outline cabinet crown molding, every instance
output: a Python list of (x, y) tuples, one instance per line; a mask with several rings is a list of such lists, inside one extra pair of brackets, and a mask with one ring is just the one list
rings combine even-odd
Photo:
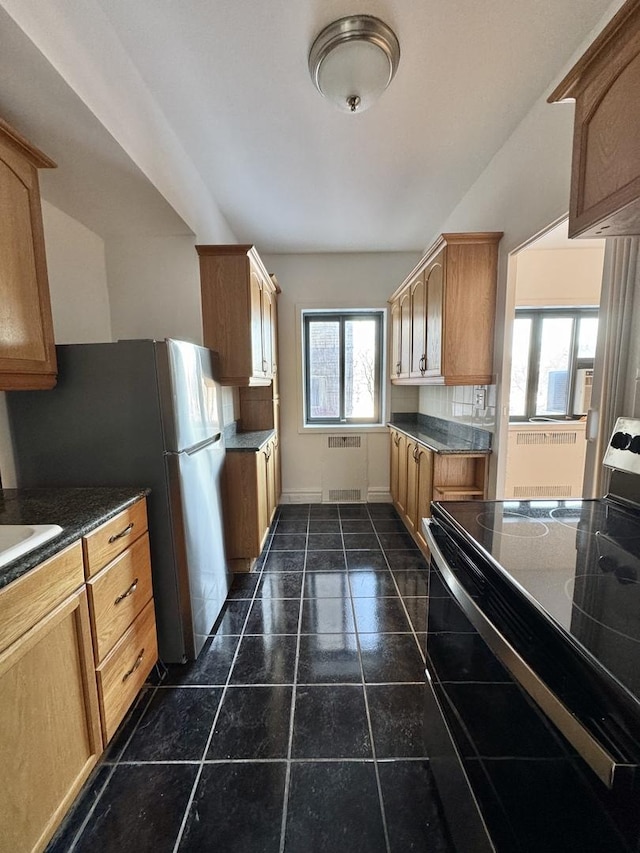
[(503, 236), (503, 232), (447, 232), (440, 235), (424, 254), (420, 260), (389, 298), (388, 303), (393, 302), (404, 289), (409, 286), (415, 278), (432, 259), (445, 247), (449, 245), (472, 244), (498, 244)]
[(0, 118), (0, 136), (28, 161), (36, 168), (57, 168), (57, 164), (40, 150), (31, 143), (6, 121)]
[(617, 46), (616, 41), (627, 41), (627, 30), (632, 24), (637, 25), (640, 21), (640, 4), (635, 0), (629, 0), (624, 4), (564, 78), (547, 98), (547, 103), (555, 103), (567, 100), (575, 100), (577, 94), (582, 87), (582, 79), (586, 71), (597, 61), (601, 58), (603, 53), (615, 50)]

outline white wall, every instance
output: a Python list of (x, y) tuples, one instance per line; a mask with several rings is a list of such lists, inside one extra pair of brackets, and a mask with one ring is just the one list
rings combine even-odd
[[(319, 500), (323, 475), (323, 449), (326, 444), (326, 434), (301, 432), (301, 403), (299, 374), (300, 354), (298, 347), (297, 320), (299, 307), (337, 308), (356, 307), (387, 308), (387, 299), (419, 259), (415, 253), (394, 253), (361, 254), (262, 255), (268, 271), (276, 274), (282, 291), (278, 301), (279, 347), (279, 366), (281, 385), (281, 411), (283, 500)], [(369, 498), (388, 499), (389, 481), (388, 430), (367, 431)]]
[(198, 256), (194, 247), (195, 239), (191, 234), (169, 237), (109, 238), (106, 244), (106, 253), (113, 335), (114, 339), (174, 337), (202, 345), (202, 329), (199, 268)]
[(518, 253), (517, 259), (515, 305), (528, 306), (598, 305), (600, 300), (605, 244), (603, 239), (601, 247), (558, 249), (528, 249)]
[[(55, 339), (57, 343), (75, 343), (111, 340), (111, 321), (110, 317), (104, 242), (100, 237), (75, 220), (43, 200), (42, 206), (46, 253)], [(6, 394), (0, 394), (0, 474), (4, 488), (11, 488), (16, 486), (15, 469), (6, 409)]]

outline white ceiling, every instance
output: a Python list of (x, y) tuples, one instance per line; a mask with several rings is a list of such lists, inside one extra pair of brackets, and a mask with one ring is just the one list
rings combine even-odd
[[(300, 3), (289, 0), (102, 0), (66, 2), (64, 23), (85, 21), (89, 4), (95, 11), (96, 28), (77, 25), (73, 44), (89, 57), (105, 23), (112, 28), (238, 240), (256, 243), (263, 252), (421, 250), (539, 96), (547, 90), (611, 5), (611, 0), (420, 0), (314, 0)], [(329, 21), (355, 12), (379, 16), (395, 30), (402, 49), (397, 76), (379, 102), (361, 116), (341, 113), (318, 95), (309, 78), (306, 55), (315, 36)], [(20, 107), (30, 82), (21, 78), (13, 94), (0, 83), (0, 109), (22, 130), (40, 123), (39, 144), (55, 157), (44, 138), (46, 118)], [(71, 95), (58, 92), (66, 126), (82, 114), (79, 103), (70, 111)], [(75, 216), (87, 219), (77, 198)], [(127, 169), (139, 180), (137, 168), (130, 162)], [(124, 87), (117, 95), (126, 101), (128, 93)], [(64, 150), (74, 153), (70, 138)], [(86, 145), (99, 144), (86, 135)], [(49, 113), (58, 105), (49, 99)], [(111, 80), (98, 81), (106, 90)], [(5, 7), (19, 4), (1, 0)]]

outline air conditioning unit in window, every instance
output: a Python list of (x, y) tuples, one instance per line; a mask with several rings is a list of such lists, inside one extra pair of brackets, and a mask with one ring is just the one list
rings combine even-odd
[(591, 400), (593, 377), (593, 369), (578, 369), (576, 372), (576, 377), (573, 401), (573, 415), (585, 415), (589, 409), (591, 404)]

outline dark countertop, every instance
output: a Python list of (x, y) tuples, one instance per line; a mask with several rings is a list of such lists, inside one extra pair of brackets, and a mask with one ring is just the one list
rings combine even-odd
[(0, 568), (0, 589), (4, 587), (59, 551), (88, 533), (124, 509), (149, 493), (149, 489), (128, 487), (85, 487), (81, 488), (37, 488), (0, 490), (0, 525), (31, 524), (57, 524), (63, 528), (62, 532), (40, 546)]
[(387, 425), (406, 434), (439, 454), (456, 454), (465, 453), (490, 454), (492, 435), (489, 431), (422, 414), (414, 414), (394, 413)]
[(231, 435), (225, 434), (225, 447), (227, 451), (234, 452), (238, 451), (243, 452), (256, 452), (270, 440), (275, 434), (275, 429), (242, 432), (236, 432)]

